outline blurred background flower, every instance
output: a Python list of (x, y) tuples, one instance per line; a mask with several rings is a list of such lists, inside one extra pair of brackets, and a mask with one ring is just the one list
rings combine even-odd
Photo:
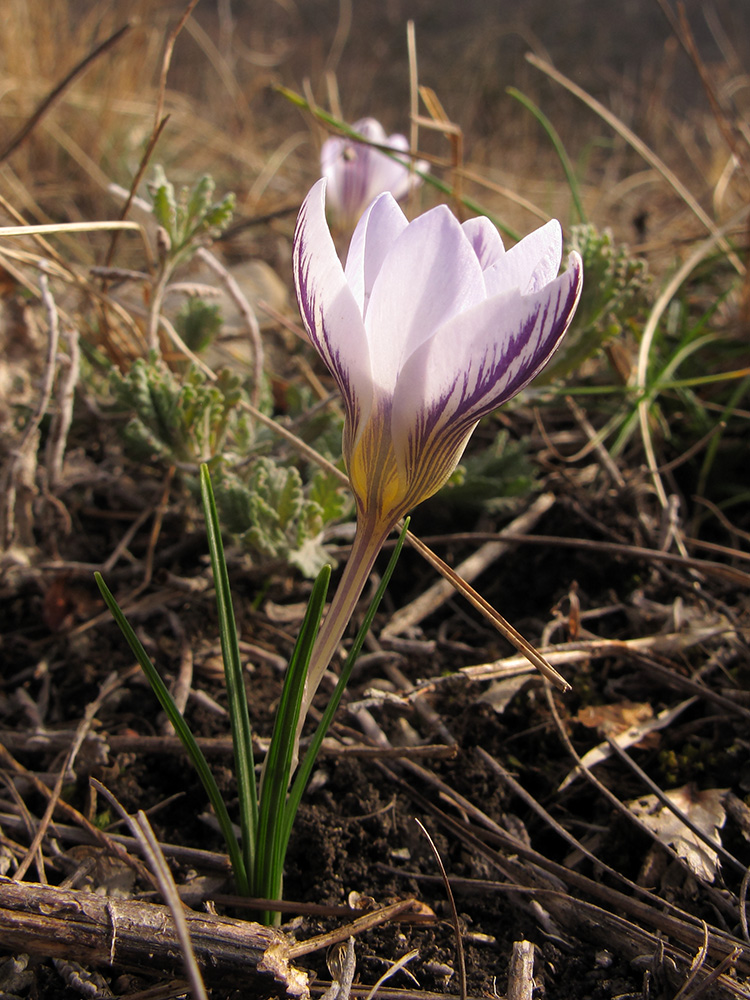
[(397, 201), (403, 199), (411, 189), (421, 184), (421, 179), (414, 169), (424, 171), (428, 167), (424, 161), (418, 161), (410, 168), (408, 157), (395, 158), (375, 147), (383, 146), (408, 155), (409, 143), (405, 136), (400, 134), (387, 135), (379, 122), (372, 117), (358, 120), (351, 128), (374, 146), (345, 137), (331, 137), (324, 142), (321, 151), (321, 175), (328, 181), (327, 207), (334, 225), (341, 230), (353, 229), (361, 215), (376, 196), (389, 191)]

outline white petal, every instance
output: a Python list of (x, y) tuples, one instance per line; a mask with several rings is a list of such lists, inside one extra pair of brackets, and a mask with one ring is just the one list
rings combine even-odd
[(398, 373), (406, 359), (447, 320), (481, 301), (485, 295), (484, 283), (476, 254), (456, 219), (446, 206), (439, 206), (418, 218), (407, 226), (385, 256), (373, 285), (365, 319), (374, 380), (383, 391), (391, 392), (395, 386)]
[(380, 123), (372, 117), (368, 117), (359, 120), (351, 126), (352, 130), (370, 141), (380, 145), (385, 145), (387, 142), (387, 137), (385, 131)]
[(395, 199), (399, 200), (405, 197), (410, 188), (412, 179), (407, 162), (393, 159), (379, 150), (371, 149), (371, 165), (369, 181), (368, 201), (385, 191), (390, 192)]
[(368, 344), (360, 311), (347, 282), (325, 219), (325, 182), (324, 178), (316, 183), (306, 197), (298, 217), (293, 246), (293, 271), (301, 315), (308, 335), (339, 385), (351, 419), (369, 412), (372, 398), (372, 380)]
[(530, 234), (513, 247), (491, 268), (484, 273), (489, 295), (496, 295), (516, 288), (523, 294), (535, 293), (556, 278), (559, 270), (562, 254), (562, 234), (559, 222), (553, 220)]
[(469, 219), (462, 224), (463, 231), (474, 248), (483, 271), (495, 264), (505, 255), (505, 249), (501, 238), (497, 229), (487, 217), (480, 216)]
[(578, 254), (571, 254), (567, 271), (541, 292), (526, 297), (514, 291), (482, 302), (448, 321), (404, 365), (394, 394), (392, 424), (394, 447), (397, 456), (415, 456), (417, 461), (427, 442), (444, 438), (449, 441), (460, 440), (465, 429), (523, 388), (546, 364), (565, 333), (576, 307), (582, 286), (582, 263)]
[(373, 284), (386, 255), (398, 237), (408, 225), (408, 221), (392, 196), (386, 192), (369, 205), (356, 226), (348, 251), (345, 269), (346, 278), (353, 295), (358, 304), (361, 315), (365, 317)]

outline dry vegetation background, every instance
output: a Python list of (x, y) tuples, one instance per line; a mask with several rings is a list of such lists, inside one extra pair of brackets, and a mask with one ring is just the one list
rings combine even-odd
[[(423, 508), (418, 526), (453, 564), (481, 551), (481, 592), (554, 659), (575, 687), (566, 701), (541, 688), (483, 620), (454, 600), (431, 603), (432, 618), (414, 608), (434, 578), (410, 552), (351, 698), (356, 702), (380, 684), (391, 706), (348, 712), (336, 733), (341, 748), (374, 740), (439, 745), (434, 760), (368, 767), (346, 758), (328, 764), (290, 857), (289, 898), (340, 906), (353, 885), (380, 902), (416, 893), (445, 917), (432, 854), (407, 828), (407, 817), (427, 814), (458, 891), (472, 994), (570, 999), (750, 997), (746, 898), (750, 803), (748, 612), (750, 310), (747, 222), (750, 199), (750, 5), (743, 0), (672, 4), (665, 0), (461, 1), (201, 0), (175, 36), (185, 3), (3, 0), (0, 36), (0, 226), (108, 222), (123, 211), (111, 184), (143, 194), (157, 162), (178, 188), (207, 172), (238, 200), (233, 224), (213, 249), (257, 308), (266, 354), (265, 412), (321, 447), (338, 447), (341, 415), (332, 404), (323, 431), (305, 423), (327, 397), (326, 373), (291, 331), (297, 319), (291, 288), (291, 236), (298, 206), (317, 174), (324, 126), (279, 93), (285, 86), (350, 122), (372, 114), (390, 131), (409, 132), (410, 82), (406, 21), (414, 20), (419, 81), (443, 104), (443, 128), (419, 128), (419, 150), (437, 175), (520, 234), (557, 215), (569, 234), (584, 216), (648, 269), (654, 281), (612, 330), (596, 327), (589, 352), (549, 389), (522, 399), (482, 426), (470, 453), (467, 489), (502, 491), (514, 474), (530, 494), (471, 504), (458, 491)], [(138, 462), (123, 440), (106, 378), (143, 356), (150, 284), (121, 287), (95, 268), (148, 269), (139, 236), (87, 230), (32, 237), (0, 236), (0, 545), (0, 769), (0, 857), (3, 874), (59, 883), (86, 862), (42, 820), (52, 785), (59, 821), (76, 830), (112, 819), (88, 785), (89, 774), (111, 783), (131, 812), (160, 802), (160, 839), (179, 843), (170, 859), (179, 882), (192, 867), (208, 881), (194, 908), (228, 890), (224, 861), (179, 853), (179, 848), (222, 847), (200, 818), (203, 793), (185, 772), (92, 587), (92, 569), (103, 568), (159, 654), (167, 677), (180, 680), (201, 738), (225, 737), (203, 532), (191, 482), (197, 461), (163, 452)], [(0, 997), (182, 996), (186, 986), (146, 973), (143, 955), (113, 982), (104, 953), (70, 938), (66, 952), (15, 926), (4, 897), (0, 925)], [(306, 582), (280, 553), (265, 561), (237, 545), (230, 557), (240, 622), (258, 696), (252, 721), (263, 737)], [(457, 993), (449, 917), (440, 926), (398, 923), (378, 937), (358, 936), (361, 981), (367, 983), (414, 945), (421, 986)], [(721, 866), (697, 872), (669, 835), (643, 820), (659, 804), (623, 805), (667, 789), (708, 839), (725, 838)], [(565, 789), (560, 787), (579, 755), (633, 725), (625, 746), (647, 774), (617, 756)], [(85, 719), (108, 744), (68, 771), (60, 755)], [(206, 358), (232, 364), (252, 396), (252, 364), (235, 331)], [(54, 309), (65, 334), (45, 410), (38, 410)], [(542, 110), (565, 149), (572, 181), (540, 120), (506, 90), (511, 86)], [(243, 976), (263, 996), (247, 955), (213, 994), (233, 997)], [(508, 964), (521, 937), (537, 942), (537, 967)], [(284, 466), (301, 464), (296, 455), (258, 436), (251, 442)], [(84, 359), (78, 384), (66, 386), (75, 329)], [(215, 743), (224, 790), (233, 788), (225, 744)], [(515, 558), (494, 544), (512, 516)], [(120, 664), (113, 701), (99, 690), (111, 666)], [(188, 369), (170, 345), (167, 368), (178, 382)], [(333, 526), (331, 553), (345, 558), (347, 535)], [(321, 919), (293, 928), (301, 938), (331, 928)], [(493, 465), (500, 440), (509, 441), (510, 466)], [(67, 400), (74, 420), (64, 434), (55, 420)], [(332, 968), (305, 956), (320, 985)], [(420, 209), (443, 198), (425, 185)], [(217, 281), (206, 272), (188, 271), (185, 281)], [(147, 165), (143, 153), (166, 117)], [(183, 785), (189, 809), (170, 796)], [(38, 438), (25, 433), (38, 415)]]

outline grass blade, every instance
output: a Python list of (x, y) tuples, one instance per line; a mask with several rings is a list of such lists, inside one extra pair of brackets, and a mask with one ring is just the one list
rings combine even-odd
[(549, 119), (544, 114), (528, 97), (513, 87), (507, 87), (506, 92), (517, 100), (530, 112), (543, 128), (550, 140), (560, 161), (570, 189), (575, 208), (581, 223), (586, 223), (586, 216), (583, 208), (578, 181), (569, 158), (559, 135)]
[(93, 575), (106, 604), (147, 678), (162, 708), (171, 722), (199, 777), (216, 814), (233, 866), (235, 878), (239, 892), (244, 895), (249, 895), (248, 877), (243, 857), (222, 797), (208, 764), (188, 725), (175, 704), (167, 688), (133, 629), (122, 612), (116, 600), (108, 588), (99, 572)]
[(258, 818), (258, 803), (249, 713), (228, 576), (219, 523), (208, 467), (203, 463), (200, 468), (201, 491), (215, 588), (222, 654), (227, 688), (236, 777), (238, 790), (242, 844), (246, 870), (251, 880), (254, 869), (255, 844)]
[[(261, 783), (255, 877), (256, 892), (263, 898), (280, 898), (283, 878), (284, 849), (287, 840), (284, 836), (284, 809), (295, 747), (295, 739), (310, 659), (326, 600), (331, 571), (329, 566), (324, 566), (315, 581), (305, 615), (287, 671)], [(278, 916), (266, 914), (266, 922)]]

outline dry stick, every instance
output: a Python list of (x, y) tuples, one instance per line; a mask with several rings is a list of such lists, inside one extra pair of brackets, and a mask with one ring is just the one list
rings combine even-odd
[[(691, 498), (696, 502), (703, 505), (711, 512), (734, 539), (742, 539), (750, 544), (750, 532), (744, 531), (729, 520), (721, 509), (705, 497), (695, 496)], [(719, 551), (737, 558), (750, 559), (750, 553), (746, 553), (737, 548), (731, 549), (708, 542), (704, 542), (694, 538), (687, 538), (688, 544), (709, 549), (713, 551)]]
[(466, 971), (465, 958), (460, 925), (455, 901), (447, 874), (440, 854), (432, 838), (420, 820), (415, 817), (415, 821), (422, 831), (427, 840), (439, 867), (448, 898), (456, 940), (456, 954), (458, 966), (460, 996), (462, 1000), (466, 1000), (467, 994)]
[(560, 536), (530, 535), (509, 532), (507, 538), (509, 544), (514, 541), (525, 544), (537, 544), (607, 552), (637, 559), (651, 560), (696, 570), (704, 575), (722, 580), (735, 586), (746, 587), (750, 586), (750, 574), (725, 564), (634, 545), (581, 538), (568, 538)]
[(115, 221), (95, 221), (91, 222), (55, 223), (32, 225), (8, 226), (0, 227), (0, 237), (15, 236), (30, 236), (61, 233), (91, 232), (113, 230), (128, 230), (142, 232), (142, 227), (137, 223), (125, 221), (121, 222)]
[[(162, 116), (165, 97), (167, 77), (170, 66), (172, 54), (177, 37), (187, 21), (198, 0), (191, 0), (176, 26), (167, 38), (161, 67), (153, 129), (145, 150), (131, 184), (130, 190), (121, 211), (121, 219), (125, 219), (158, 141), (169, 119), (169, 115)], [(118, 237), (115, 232), (105, 259), (105, 266), (109, 266), (114, 256)]]
[(150, 517), (154, 514), (158, 504), (152, 504), (145, 508), (131, 523), (105, 562), (99, 566), (101, 573), (105, 574), (113, 568), (128, 548), (132, 540), (140, 529)]
[(588, 439), (588, 447), (592, 448), (614, 484), (621, 489), (625, 487), (625, 480), (617, 465), (605, 447), (599, 433), (590, 422), (584, 410), (580, 407), (572, 396), (566, 396), (565, 401), (571, 412)]
[[(9, 775), (1, 772), (0, 777), (7, 788), (18, 809), (19, 817), (25, 833), (33, 840), (34, 821), (24, 800)], [(43, 854), (39, 846), (33, 852), (33, 857), (39, 881), (43, 884), (47, 883)]]
[[(49, 242), (42, 238), (43, 233), (58, 233), (118, 230), (138, 231), (141, 236), (146, 256), (150, 257), (150, 250), (145, 231), (138, 224), (127, 221), (55, 224), (32, 226), (28, 225), (21, 214), (0, 194), (0, 207), (19, 222), (18, 227), (3, 227), (0, 231), (0, 236), (33, 236), (35, 241), (42, 249), (44, 256), (41, 261), (33, 258), (30, 253), (25, 258), (15, 257), (38, 268), (52, 259), (60, 269), (58, 277), (73, 285), (116, 313), (123, 325), (127, 327), (136, 340), (140, 337), (140, 331), (131, 315), (118, 303), (110, 299), (70, 267)], [(3, 253), (4, 265), (16, 279), (28, 289), (33, 296), (40, 298), (39, 292), (20, 271), (15, 272), (7, 257), (15, 255)], [(60, 309), (61, 316), (73, 325), (69, 317)]]
[(135, 592), (137, 595), (150, 584), (153, 574), (153, 565), (156, 547), (167, 508), (169, 495), (176, 470), (176, 466), (170, 466), (166, 475), (161, 497), (155, 511), (154, 520), (150, 534), (146, 557), (146, 567), (144, 579)]
[(166, 88), (166, 84), (173, 51), (176, 40), (199, 0), (190, 0), (180, 19), (168, 37), (166, 41), (159, 82), (157, 104), (154, 116), (154, 129), (158, 128), (162, 117)]
[(739, 896), (740, 921), (743, 934), (746, 941), (750, 942), (750, 930), (748, 926), (747, 911), (747, 899), (748, 887), (750, 883), (750, 868), (747, 868), (740, 887)]
[[(59, 337), (59, 325), (57, 311), (49, 289), (47, 275), (43, 270), (39, 279), (40, 294), (46, 308), (49, 334), (46, 360), (39, 397), (35, 411), (24, 428), (19, 444), (12, 452), (0, 484), (4, 501), (1, 522), (3, 534), (2, 543), (9, 545), (13, 540), (18, 522), (17, 513), (19, 507), (23, 513), (28, 509), (30, 495), (33, 490), (36, 470), (36, 457), (39, 428), (49, 406), (52, 394), (57, 363), (57, 352)], [(25, 517), (21, 528), (25, 535), (30, 532), (30, 525), (25, 523), (29, 519)], [(24, 489), (23, 503), (17, 504), (19, 485)], [(30, 541), (24, 538), (22, 542)]]
[(45, 812), (39, 824), (26, 856), (22, 861), (13, 877), (19, 881), (24, 877), (46, 833), (59, 800), (65, 778), (71, 768), (95, 717), (104, 702), (122, 683), (116, 673), (111, 673), (104, 682), (95, 700), (87, 706), (84, 716), (76, 730), (74, 739), (59, 772), (58, 777), (52, 790)]
[[(708, 955), (708, 943), (709, 937), (707, 924), (704, 921), (704, 939), (699, 949), (692, 962), (690, 971), (683, 984), (673, 998), (673, 1000), (678, 1000), (685, 995), (691, 984), (695, 981), (702, 970)], [(703, 992), (707, 984), (708, 980), (704, 980), (703, 988), (698, 992)]]
[(97, 792), (105, 797), (126, 822), (137, 841), (144, 857), (155, 877), (172, 916), (183, 959), (195, 1000), (208, 1000), (204, 984), (191, 942), (183, 905), (173, 878), (157, 839), (145, 814), (141, 809), (134, 818), (123, 808), (118, 799), (95, 778), (90, 782)]
[[(414, 20), (408, 20), (407, 25), (407, 43), (409, 70), (410, 116), (410, 149), (416, 151), (418, 147), (419, 133), (419, 92), (417, 52)], [(413, 202), (416, 195), (416, 186), (410, 186), (410, 211), (413, 206)], [(411, 157), (409, 163), (410, 174), (413, 175), (415, 160)]]
[[(33, 883), (20, 883), (0, 878), (0, 938), (5, 949), (113, 966), (178, 970), (182, 963), (179, 942), (166, 906), (146, 902), (103, 897), (89, 891), (65, 890)], [(251, 976), (257, 993), (264, 996), (274, 993), (271, 975), (291, 997), (303, 1000), (308, 996), (307, 974), (290, 965), (287, 939), (278, 931), (253, 922), (188, 911), (185, 915), (196, 956), (205, 976), (213, 980), (236, 983)]]
[(527, 792), (496, 759), (481, 748), (477, 748), (478, 755), (501, 780), (538, 816), (567, 843), (590, 861), (595, 867), (607, 873), (616, 881), (624, 885), (633, 892), (658, 907), (664, 903), (656, 894), (633, 882), (600, 859), (552, 817), (550, 813)]
[[(93, 838), (94, 842), (100, 845), (124, 863), (135, 870), (139, 877), (152, 883), (151, 875), (138, 859), (131, 855), (112, 838), (103, 831), (99, 829), (77, 810), (59, 797), (55, 807), (61, 814), (82, 828)], [(35, 790), (47, 799), (51, 798), (52, 792), (35, 774), (24, 767), (12, 756), (2, 743), (0, 743), (0, 762), (6, 767), (21, 775), (32, 784)]]
[(607, 108), (547, 62), (532, 53), (527, 53), (525, 58), (532, 65), (544, 73), (582, 101), (605, 121), (639, 153), (652, 167), (658, 171), (714, 237), (725, 252), (739, 274), (743, 275), (746, 269), (724, 238), (722, 233), (693, 196), (666, 164), (629, 128)]
[(546, 223), (554, 217), (549, 213), (539, 208), (513, 190), (494, 182), (465, 166), (461, 166), (457, 172), (463, 178), (483, 187), (487, 190), (497, 194), (514, 204), (524, 209), (532, 215)]
[(287, 952), (288, 958), (293, 959), (307, 955), (365, 932), (391, 920), (396, 917), (418, 907), (417, 901), (413, 898), (407, 898), (365, 914), (350, 923), (326, 933), (290, 945)]
[(324, 67), (325, 73), (335, 73), (344, 50), (351, 31), (353, 16), (353, 7), (352, 0), (339, 0), (339, 15), (335, 32)]
[[(45, 240), (40, 236), (36, 236), (35, 241), (42, 249), (46, 257), (52, 260), (75, 279), (78, 277), (49, 242)], [(11, 219), (15, 219), (19, 226), (27, 226), (26, 218), (0, 193), (0, 206), (8, 215)]]
[(420, 539), (409, 532), (407, 537), (411, 545), (461, 593), (505, 638), (535, 666), (538, 671), (564, 693), (570, 690), (571, 686), (538, 651), (473, 588), (463, 580), (459, 574), (450, 567), (426, 546)]
[[(681, 454), (670, 461), (660, 466), (658, 470), (661, 475), (672, 471), (686, 463), (702, 450), (717, 434), (721, 434), (726, 430), (727, 424), (726, 420), (721, 420), (704, 435), (696, 441)], [(750, 368), (745, 372), (750, 375)]]
[(508, 975), (507, 1000), (532, 1000), (534, 988), (534, 957), (535, 947), (533, 943), (526, 940), (514, 941)]
[(669, 21), (676, 36), (694, 65), (700, 78), (715, 120), (730, 151), (736, 157), (737, 161), (747, 167), (746, 154), (740, 151), (736, 136), (718, 97), (716, 90), (705, 65), (699, 54), (695, 39), (690, 26), (683, 3), (678, 3), (678, 15), (677, 19), (666, 0), (658, 0), (660, 7)]
[[(162, 843), (161, 847), (164, 853), (180, 864), (188, 867), (206, 869), (227, 878), (232, 874), (230, 859), (228, 855), (197, 848), (191, 848), (169, 843)], [(54, 829), (60, 841), (67, 844), (92, 845), (92, 837), (80, 828), (56, 821)], [(15, 832), (21, 832), (23, 825), (21, 820), (17, 815), (0, 812), (0, 818), (4, 827)], [(137, 840), (127, 835), (108, 832), (107, 836), (116, 844), (127, 849), (137, 848)], [(231, 905), (240, 905), (240, 901), (248, 897), (224, 897), (231, 901)], [(159, 806), (155, 806), (150, 812), (155, 811)], [(292, 909), (291, 902), (287, 908)], [(61, 885), (60, 888), (68, 888)]]
[[(387, 992), (380, 989), (382, 984), (394, 976), (397, 972), (402, 971), (418, 985), (416, 978), (405, 968), (408, 963), (419, 956), (421, 950), (413, 949), (403, 955), (386, 970), (364, 996), (364, 1000), (371, 1000), (378, 994), (384, 997)], [(399, 1000), (433, 1000), (429, 995), (416, 991), (410, 995), (409, 990), (399, 990), (395, 992)]]
[(33, 114), (0, 152), (0, 163), (4, 162), (26, 139), (58, 98), (77, 80), (94, 61), (120, 41), (131, 29), (131, 25), (126, 23), (79, 62), (67, 75), (44, 99)]
[(420, 86), (419, 93), (431, 117), (417, 116), (417, 123), (430, 130), (442, 133), (451, 145), (451, 159), (450, 163), (452, 179), (451, 186), (451, 197), (454, 203), (454, 213), (460, 221), (464, 216), (464, 208), (462, 192), (463, 168), (463, 133), (461, 127), (450, 120), (437, 95), (430, 87)]
[[(454, 759), (458, 753), (456, 745), (427, 744), (411, 747), (375, 747), (363, 744), (337, 746), (324, 741), (320, 751), (321, 757), (377, 759)], [(83, 741), (106, 746), (113, 753), (130, 753), (159, 755), (184, 753), (184, 746), (177, 736), (150, 736), (138, 734), (134, 735), (109, 735), (104, 739), (98, 736), (90, 736)], [(67, 731), (28, 734), (14, 730), (0, 731), (0, 741), (7, 749), (32, 753), (57, 752), (67, 750), (74, 735)], [(195, 741), (206, 756), (219, 756), (231, 755), (233, 748), (231, 736), (221, 737), (200, 737)], [(263, 760), (268, 742), (259, 740), (253, 744), (256, 760)]]
[[(120, 220), (125, 220), (135, 197), (135, 193), (145, 173), (156, 145), (170, 117), (166, 115), (157, 125), (150, 138), (135, 174), (120, 214)], [(119, 237), (119, 233), (114, 231), (104, 262), (105, 268), (110, 266), (113, 258)], [(151, 249), (146, 240), (146, 258), (150, 269), (154, 267)]]
[[(494, 562), (508, 552), (512, 547), (512, 543), (508, 544), (504, 539), (505, 534), (524, 534), (531, 530), (539, 520), (554, 504), (554, 496), (550, 494), (543, 494), (534, 501), (530, 507), (499, 532), (496, 540), (489, 541), (483, 545), (457, 567), (455, 571), (469, 584)], [(419, 623), (426, 617), (434, 612), (455, 593), (453, 585), (447, 580), (443, 579), (430, 587), (412, 602), (396, 612), (381, 632), (381, 638), (390, 638), (401, 634)]]
[[(173, 702), (180, 714), (184, 715), (190, 694), (193, 680), (193, 669), (194, 661), (192, 645), (188, 640), (179, 618), (175, 613), (167, 609), (167, 618), (178, 640), (180, 648), (180, 661), (177, 675), (171, 692)], [(174, 726), (169, 719), (165, 717), (161, 731), (168, 737), (174, 735)]]
[(233, 276), (210, 251), (205, 248), (199, 248), (195, 255), (201, 260), (216, 274), (225, 287), (240, 313), (247, 331), (253, 355), (253, 378), (250, 401), (255, 408), (259, 405), (263, 371), (264, 367), (264, 351), (259, 324), (254, 311), (247, 298)]
[(77, 329), (71, 328), (66, 333), (68, 348), (67, 368), (60, 380), (58, 410), (53, 418), (45, 453), (48, 488), (57, 486), (62, 476), (63, 461), (68, 435), (72, 421), (75, 392), (80, 370), (80, 358), (79, 335)]

